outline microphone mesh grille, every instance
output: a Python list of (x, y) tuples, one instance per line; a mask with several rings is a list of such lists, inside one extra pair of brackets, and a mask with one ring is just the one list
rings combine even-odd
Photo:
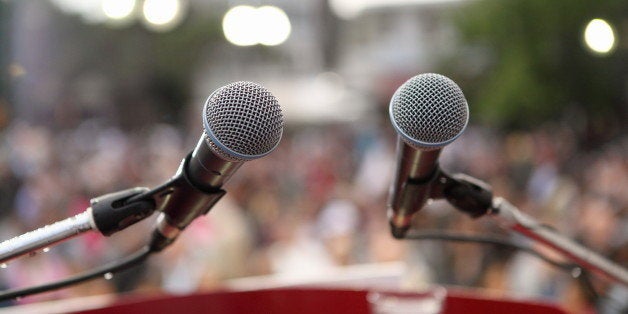
[(419, 149), (434, 149), (441, 148), (457, 138), (465, 128), (468, 120), (468, 107), (466, 99), (457, 84), (447, 77), (437, 74), (430, 73), (415, 76), (404, 83), (393, 95), (390, 105), (390, 117), (397, 131), (402, 133), (403, 140), (409, 145)]
[(267, 89), (255, 83), (242, 81), (232, 83), (222, 87), (215, 91), (208, 99), (205, 106), (205, 130), (208, 137), (208, 143), (216, 153), (227, 160), (236, 161), (244, 161), (254, 159), (268, 154), (278, 145), (283, 129), (283, 115), (277, 100)]

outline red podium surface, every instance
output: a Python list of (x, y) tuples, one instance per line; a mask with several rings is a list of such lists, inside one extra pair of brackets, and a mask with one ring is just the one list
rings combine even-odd
[(181, 296), (158, 296), (120, 300), (103, 308), (74, 312), (87, 314), (164, 313), (279, 313), (323, 314), (342, 313), (469, 313), (566, 313), (553, 305), (528, 301), (524, 302), (506, 299), (498, 299), (483, 297), (474, 294), (455, 292), (440, 288), (421, 293), (309, 287), (267, 289), (248, 291), (224, 291)]
[(279, 276), (265, 276), (236, 279), (226, 282), (224, 290), (181, 295), (106, 295), (51, 301), (0, 309), (0, 313), (25, 314), (56, 313), (115, 314), (136, 313), (192, 314), (197, 313), (297, 313), (301, 314), (398, 313), (465, 313), (469, 314), (480, 313), (565, 313), (565, 311), (550, 303), (530, 299), (507, 297), (495, 297), (484, 290), (455, 287), (434, 286), (422, 291), (401, 289), (406, 267), (403, 263), (359, 265), (340, 268), (325, 275), (321, 275), (314, 278), (298, 279)]

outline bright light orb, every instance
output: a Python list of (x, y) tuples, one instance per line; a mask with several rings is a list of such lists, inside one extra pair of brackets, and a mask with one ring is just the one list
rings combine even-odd
[(223, 31), (226, 39), (231, 43), (238, 46), (251, 46), (258, 43), (258, 33), (257, 29), (258, 25), (258, 14), (257, 9), (251, 6), (243, 5), (239, 6), (236, 6), (227, 11), (222, 21)]
[(584, 36), (584, 41), (588, 48), (594, 52), (600, 54), (607, 54), (611, 52), (615, 47), (616, 42), (615, 37), (614, 31), (612, 27), (609, 23), (604, 20), (600, 19), (592, 19), (587, 25), (585, 29)]
[(107, 18), (114, 20), (121, 20), (126, 18), (130, 16), (135, 8), (136, 2), (135, 0), (102, 0), (102, 8), (103, 12)]
[(291, 25), (288, 17), (283, 10), (274, 6), (264, 6), (257, 8), (250, 6), (243, 5), (236, 6), (227, 11), (222, 21), (223, 31), (226, 39), (231, 43), (238, 46), (250, 46), (258, 44), (273, 46), (281, 44), (286, 41), (291, 32)]
[(284, 11), (277, 7), (271, 6), (263, 6), (257, 9), (258, 18), (257, 21), (259, 24), (257, 28), (258, 30), (258, 42), (263, 45), (272, 46), (280, 45), (287, 40), (291, 32), (291, 26), (289, 18)]
[(144, 0), (143, 11), (144, 17), (147, 22), (156, 26), (163, 26), (171, 24), (176, 20), (179, 14), (180, 9), (181, 5), (179, 0)]

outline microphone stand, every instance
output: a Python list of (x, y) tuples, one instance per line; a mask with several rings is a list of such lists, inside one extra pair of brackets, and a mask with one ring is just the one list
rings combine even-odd
[(491, 189), (489, 185), (479, 180), (463, 174), (448, 175), (439, 169), (435, 180), (430, 183), (430, 198), (436, 199), (444, 198), (456, 208), (476, 218), (486, 215), (496, 219), (503, 228), (509, 229), (555, 250), (579, 266), (618, 283), (628, 286), (628, 269), (614, 263), (603, 256), (579, 244), (573, 240), (539, 223), (529, 216), (519, 211), (516, 207), (500, 197), (493, 197)]
[(582, 267), (602, 276), (619, 283), (628, 286), (628, 270), (616, 264), (597, 253), (560, 234), (556, 231), (541, 224), (536, 221), (531, 217), (521, 212), (517, 208), (501, 197), (494, 197), (492, 205), (488, 212), (490, 217), (494, 218), (504, 227), (514, 231), (551, 248), (561, 253), (575, 263)]
[(91, 213), (91, 207), (83, 212), (74, 216), (23, 234), (0, 243), (0, 262), (6, 268), (6, 262), (23, 255), (28, 254), (35, 254), (35, 251), (45, 248), (85, 232), (93, 229), (93, 225)]
[[(152, 189), (144, 188), (134, 188), (104, 195), (90, 200), (91, 206), (80, 214), (24, 234), (0, 243), (0, 267), (6, 267), (7, 261), (26, 254), (34, 254), (38, 250), (60, 242), (90, 230), (95, 230), (107, 236), (122, 230), (144, 219), (156, 211), (161, 211), (149, 243), (124, 259), (54, 282), (31, 287), (14, 289), (0, 292), (0, 301), (21, 297), (65, 287), (126, 269), (147, 259), (151, 254), (159, 252), (174, 242), (181, 231), (195, 218), (206, 213), (226, 194), (225, 190), (218, 188), (209, 190), (196, 188), (189, 180), (185, 170), (192, 156), (191, 152), (182, 162), (176, 174), (165, 183)], [(181, 223), (176, 226), (169, 226), (166, 212), (177, 215)]]
[[(104, 195), (90, 200), (91, 206), (80, 214), (26, 233), (0, 243), (0, 265), (20, 256), (28, 254), (34, 254), (39, 250), (50, 246), (91, 230), (97, 231), (107, 236), (122, 230), (140, 221), (149, 216), (155, 211), (162, 211), (155, 230), (149, 244), (151, 251), (158, 252), (173, 243), (180, 232), (194, 219), (208, 212), (227, 192), (219, 188), (209, 190), (197, 187), (190, 180), (186, 170), (193, 154), (189, 153), (182, 161), (176, 174), (163, 184), (154, 188), (137, 187)], [(181, 222), (179, 226), (170, 226), (163, 211), (169, 204), (171, 208), (166, 209), (180, 218)]]
[(90, 200), (91, 206), (81, 213), (71, 217), (23, 234), (0, 243), (0, 263), (6, 265), (6, 262), (26, 254), (35, 254), (38, 250), (43, 249), (91, 230), (96, 230), (107, 236), (123, 229), (149, 216), (155, 209), (154, 201), (147, 199), (142, 199), (137, 201), (125, 202), (132, 197), (147, 193), (148, 188), (134, 188), (104, 195)]

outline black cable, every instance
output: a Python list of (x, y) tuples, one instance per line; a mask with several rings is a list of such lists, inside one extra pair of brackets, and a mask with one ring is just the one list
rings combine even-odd
[(142, 248), (121, 260), (109, 263), (98, 268), (78, 274), (68, 278), (54, 282), (31, 287), (13, 289), (1, 292), (0, 293), (0, 301), (9, 300), (62, 288), (106, 275), (108, 273), (115, 273), (138, 264), (146, 260), (153, 251), (147, 246), (142, 247)]
[(542, 254), (538, 251), (529, 246), (520, 244), (513, 241), (487, 236), (472, 235), (438, 231), (424, 231), (410, 230), (404, 239), (417, 240), (439, 240), (459, 242), (470, 243), (489, 244), (512, 248), (528, 253), (570, 274), (570, 276), (574, 277), (578, 280), (590, 297), (595, 299), (599, 299), (599, 295), (591, 282), (587, 272), (576, 265), (569, 263), (563, 263), (552, 259)]
[(440, 240), (458, 242), (462, 242), (486, 244), (490, 244), (513, 248), (520, 250), (533, 255), (554, 266), (564, 270), (573, 271), (573, 265), (559, 262), (552, 259), (542, 254), (528, 246), (517, 243), (513, 241), (496, 238), (495, 237), (452, 233), (448, 232), (428, 231), (418, 231), (410, 230), (405, 238), (413, 240)]

